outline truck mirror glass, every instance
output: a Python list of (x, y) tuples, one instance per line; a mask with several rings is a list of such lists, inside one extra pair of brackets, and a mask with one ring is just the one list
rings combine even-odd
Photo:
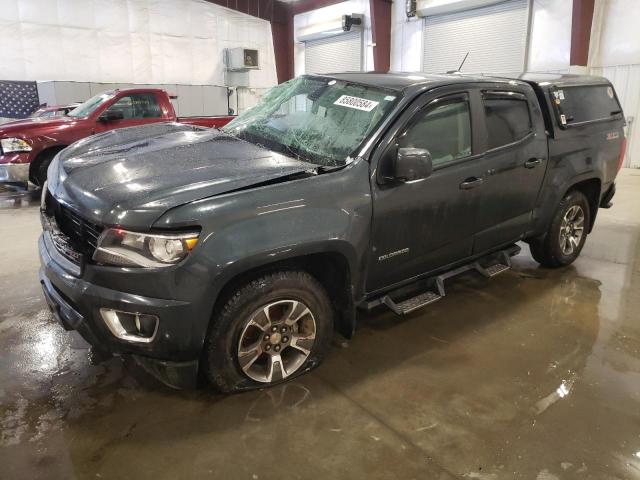
[(407, 182), (417, 180), (424, 179), (430, 176), (433, 170), (432, 158), (430, 153), (427, 149), (403, 147), (398, 149), (396, 159), (394, 176), (397, 181)]

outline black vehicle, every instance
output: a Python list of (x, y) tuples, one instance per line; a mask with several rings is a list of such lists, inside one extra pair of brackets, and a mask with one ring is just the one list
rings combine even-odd
[(324, 76), (302, 76), (272, 89), (259, 104), (218, 131), (177, 124), (159, 124), (109, 132), (81, 140), (60, 153), (50, 167), (42, 208), (44, 232), (40, 240), (41, 280), (48, 303), (65, 329), (77, 329), (97, 350), (131, 355), (170, 385), (185, 386), (199, 373), (221, 391), (259, 388), (296, 376), (316, 366), (327, 352), (334, 329), (349, 337), (355, 330), (356, 309), (384, 305), (403, 315), (443, 297), (446, 278), (472, 268), (489, 277), (507, 269), (521, 239), (529, 243), (534, 258), (547, 268), (568, 265), (578, 257), (600, 207), (609, 207), (624, 149), (624, 117), (612, 85), (604, 78), (577, 76), (532, 76), (510, 79), (448, 75), (349, 73)]

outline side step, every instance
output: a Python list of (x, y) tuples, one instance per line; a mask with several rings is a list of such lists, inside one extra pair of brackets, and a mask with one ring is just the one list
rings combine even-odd
[[(397, 304), (394, 303), (401, 314), (405, 315), (410, 313), (418, 309), (440, 300), (442, 296), (432, 291), (428, 291), (403, 301)], [(387, 302), (384, 303), (390, 306)], [(392, 300), (388, 297), (389, 301)]]
[(430, 279), (436, 291), (428, 290), (410, 298), (397, 302), (392, 299), (390, 295), (385, 295), (379, 298), (365, 303), (365, 309), (370, 310), (380, 305), (385, 305), (397, 315), (406, 315), (441, 299), (446, 295), (444, 285), (445, 280), (470, 270), (474, 270), (488, 278), (493, 277), (511, 268), (511, 257), (518, 254), (521, 249), (516, 244), (489, 257), (497, 260), (497, 262), (487, 267), (482, 266), (479, 260), (443, 273)]
[(489, 277), (492, 277), (497, 275), (511, 268), (509, 265), (506, 265), (499, 263), (498, 264), (492, 265), (485, 269)]

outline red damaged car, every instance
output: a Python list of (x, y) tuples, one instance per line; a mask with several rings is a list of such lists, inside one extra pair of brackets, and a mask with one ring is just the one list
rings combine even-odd
[(160, 122), (176, 122), (212, 128), (226, 125), (234, 117), (230, 116), (210, 117), (177, 117), (169, 96), (165, 90), (150, 88), (110, 90), (95, 96), (70, 111), (67, 115), (48, 118), (31, 118), (0, 125), (0, 182), (9, 183), (25, 183), (29, 181), (39, 186), (43, 185), (46, 179), (48, 166), (56, 154), (62, 149), (80, 139), (109, 130)]

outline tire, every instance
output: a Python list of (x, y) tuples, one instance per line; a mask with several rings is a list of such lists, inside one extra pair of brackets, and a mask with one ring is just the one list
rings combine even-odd
[[(268, 387), (291, 379), (317, 366), (323, 359), (328, 351), (333, 333), (333, 309), (326, 291), (318, 281), (306, 272), (298, 271), (279, 271), (261, 276), (239, 288), (229, 297), (224, 306), (214, 313), (205, 341), (201, 366), (206, 380), (221, 392), (233, 392)], [(299, 320), (291, 324), (299, 316)]]
[(50, 164), (53, 159), (59, 150), (53, 150), (44, 152), (35, 160), (30, 172), (30, 181), (39, 187), (43, 187), (44, 184), (47, 179), (47, 171)]
[[(576, 189), (568, 193), (560, 202), (546, 233), (542, 238), (534, 239), (529, 242), (530, 250), (534, 259), (544, 267), (555, 268), (566, 266), (574, 262), (580, 254), (586, 240), (591, 218), (589, 203), (585, 195)], [(576, 233), (579, 228), (580, 222), (583, 226), (578, 241), (572, 233), (573, 241), (567, 239), (567, 227), (573, 224), (573, 232)], [(576, 220), (565, 222), (565, 217), (570, 218), (576, 213), (582, 212), (582, 221)]]

